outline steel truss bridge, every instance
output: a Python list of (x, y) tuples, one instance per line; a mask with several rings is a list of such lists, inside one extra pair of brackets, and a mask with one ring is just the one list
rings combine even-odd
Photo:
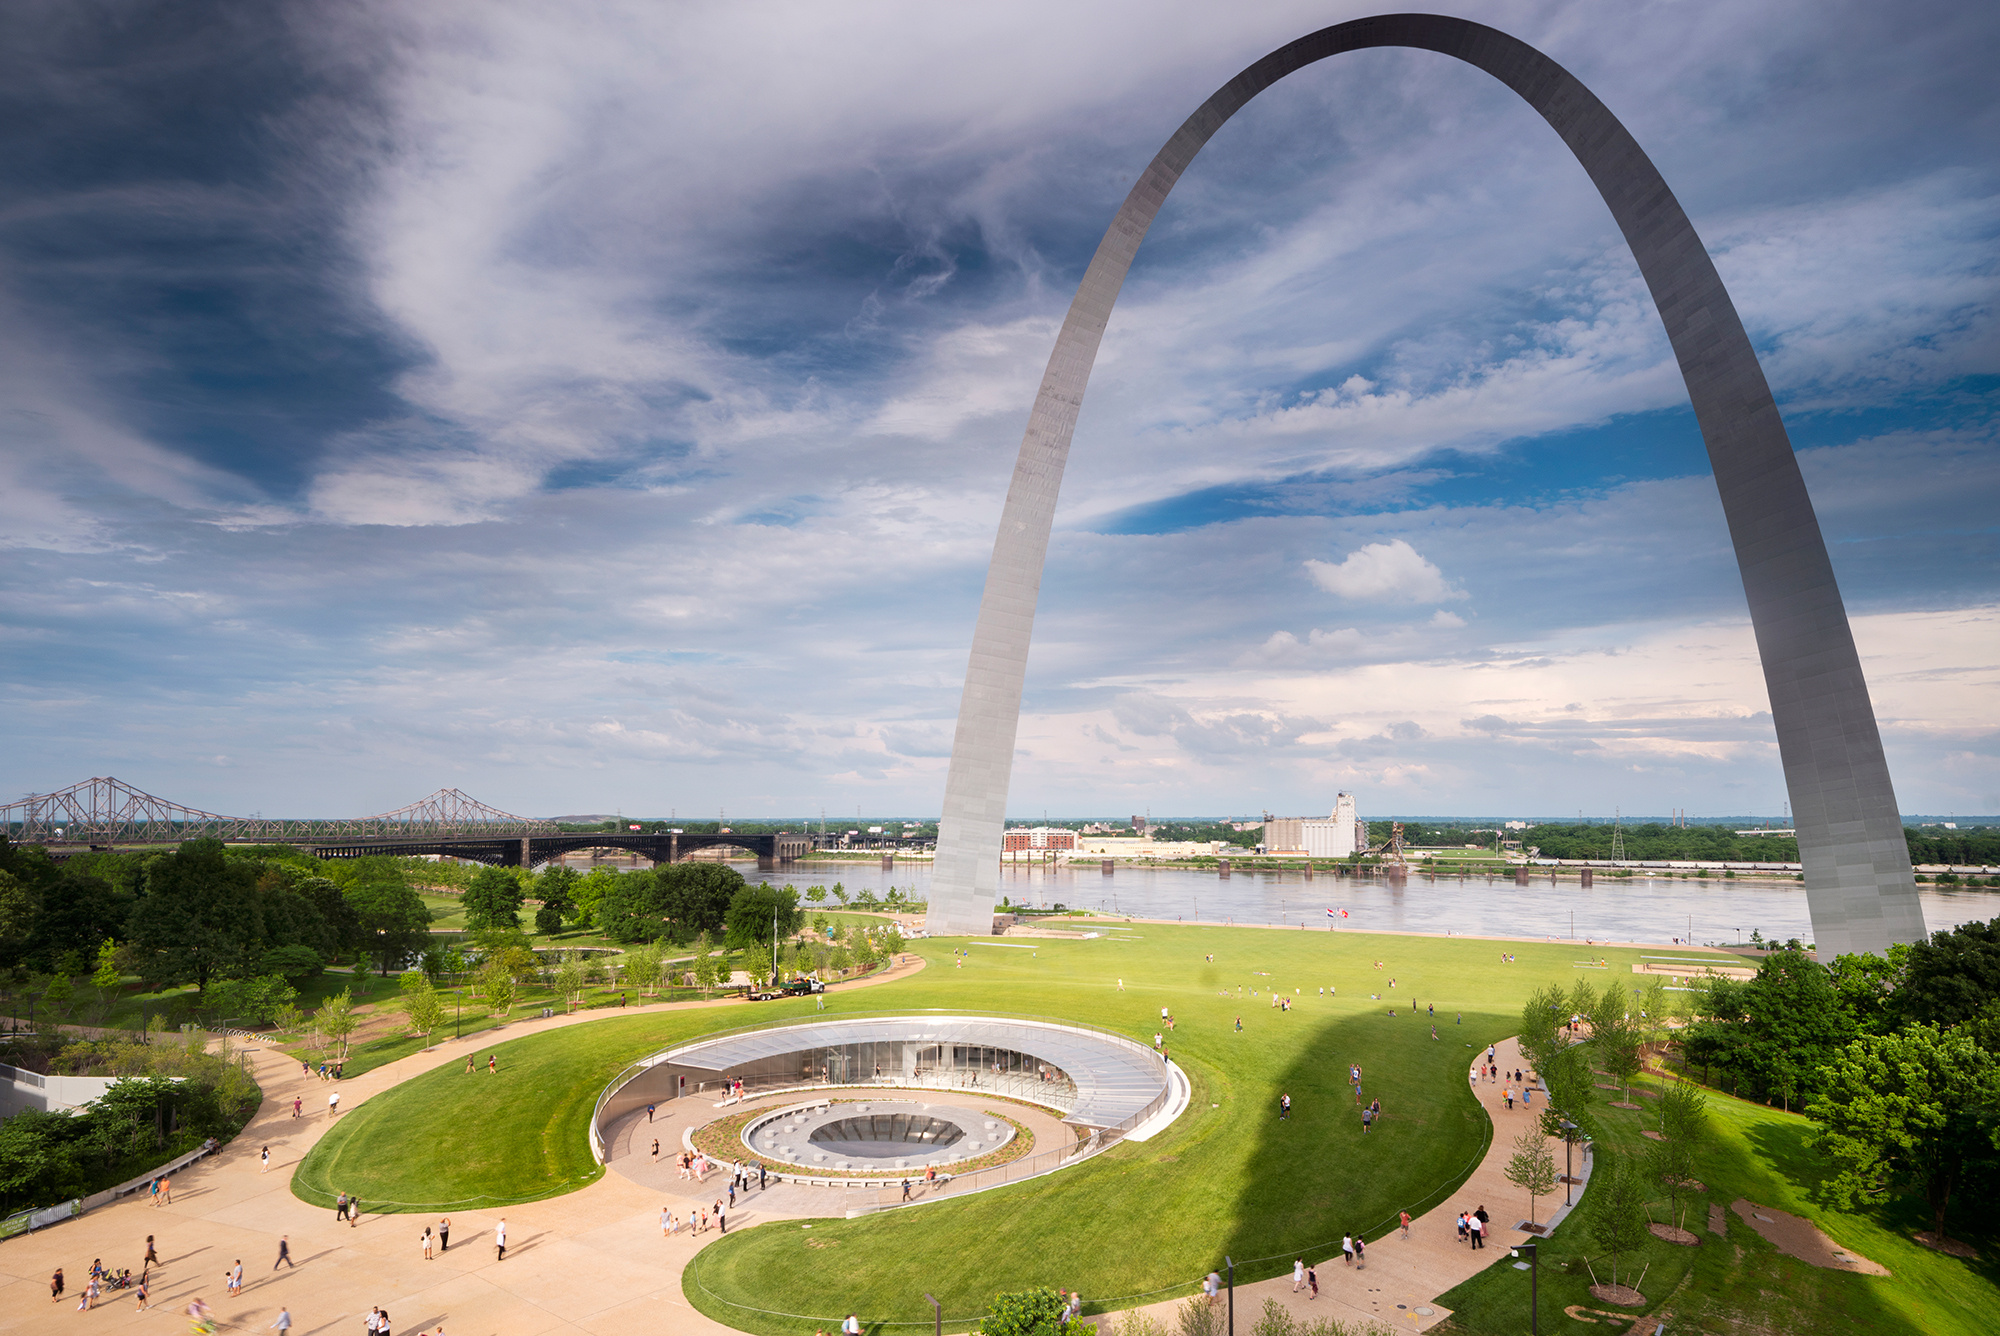
[(233, 843), (296, 845), (320, 858), (439, 855), (501, 866), (536, 866), (580, 850), (615, 847), (662, 862), (675, 861), (701, 849), (731, 846), (755, 855), (763, 868), (804, 855), (814, 844), (809, 836), (794, 834), (644, 834), (636, 832), (562, 832), (555, 823), (517, 816), (491, 807), (451, 787), (394, 811), (356, 819), (288, 819), (231, 817), (178, 805), (107, 776), (0, 805), (0, 831), (15, 845), (41, 845), (58, 857), (81, 851), (166, 845), (207, 837)]

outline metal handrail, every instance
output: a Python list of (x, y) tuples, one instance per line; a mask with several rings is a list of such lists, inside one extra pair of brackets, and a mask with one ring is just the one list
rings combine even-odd
[[(594, 1105), (588, 1132), (593, 1157), (599, 1165), (605, 1162), (607, 1151), (600, 1119), (604, 1106), (637, 1075), (664, 1061), (680, 1049), (732, 1036), (829, 1023), (833, 1018), (819, 1011), (810, 1015), (707, 1032), (668, 1047), (624, 1067), (601, 1092)], [(927, 1016), (1030, 1021), (1059, 1028), (1094, 1033), (1150, 1055), (1160, 1061), (1164, 1070), (1166, 1059), (1155, 1049), (1122, 1033), (1090, 1023), (1032, 1014), (982, 1012), (953, 1008), (923, 1008), (838, 1013), (838, 1019), (923, 1017)], [(1141, 1112), (1100, 1131), (1124, 1133), (1160, 1108), (1173, 1089), (1169, 1080), (1163, 1090)]]

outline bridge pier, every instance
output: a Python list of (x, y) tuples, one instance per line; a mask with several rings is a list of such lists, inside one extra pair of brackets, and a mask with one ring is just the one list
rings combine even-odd
[(774, 855), (758, 854), (756, 857), (757, 867), (760, 872), (777, 870), (780, 859)]

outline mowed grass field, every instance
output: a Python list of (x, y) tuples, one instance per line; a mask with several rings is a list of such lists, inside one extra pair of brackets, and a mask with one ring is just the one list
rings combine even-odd
[[(1099, 922), (1097, 939), (1011, 939), (1007, 946), (975, 941), (959, 965), (960, 938), (915, 943), (931, 968), (899, 982), (828, 995), (831, 1013), (937, 1007), (1056, 1016), (1102, 1024), (1150, 1043), (1165, 1005), (1178, 1019), (1168, 1045), (1195, 1085), (1194, 1104), (1171, 1129), (1145, 1144), (1128, 1143), (1071, 1170), (965, 1199), (858, 1219), (747, 1228), (704, 1249), (684, 1284), (692, 1304), (740, 1330), (786, 1333), (857, 1310), (875, 1321), (928, 1322), (927, 1290), (962, 1327), (983, 1312), (993, 1293), (1039, 1285), (1080, 1288), (1096, 1310), (1187, 1292), (1228, 1254), (1244, 1280), (1282, 1273), (1301, 1248), (1322, 1249), (1347, 1229), (1379, 1234), (1402, 1208), (1418, 1214), (1446, 1196), (1484, 1152), (1491, 1129), (1464, 1081), (1475, 1050), (1515, 1031), (1525, 996), (1546, 981), (1627, 979), (1635, 953), (1549, 944)], [(322, 1141), (294, 1178), (298, 1194), (323, 1205), (345, 1189), (376, 1209), (422, 1210), (520, 1201), (576, 1189), (598, 1176), (587, 1149), (587, 1118), (601, 1088), (626, 1062), (693, 1034), (810, 1012), (804, 1000), (615, 1019), (500, 1044), (500, 1077), (445, 1066), (369, 1100)], [(1363, 1066), (1365, 1095), (1383, 1100), (1385, 1119), (1365, 1137), (1346, 1077), (1350, 1062)], [(1269, 1006), (1273, 988), (1295, 998), (1289, 1014)], [(1278, 1094), (1293, 1095), (1293, 1118), (1277, 1120)], [(1601, 957), (1610, 969), (1578, 969)]]

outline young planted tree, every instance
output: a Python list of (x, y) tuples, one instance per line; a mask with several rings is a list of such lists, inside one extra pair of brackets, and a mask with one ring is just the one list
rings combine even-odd
[(1629, 1000), (1623, 986), (1613, 984), (1607, 986), (1592, 1017), (1593, 1047), (1596, 1059), (1603, 1064), (1603, 1069), (1624, 1087), (1624, 1104), (1630, 1105), (1630, 1082), (1641, 1068), (1643, 1035), (1626, 1008)]
[(427, 975), (422, 970), (410, 970), (401, 975), (400, 982), (404, 996), (404, 1007), (407, 1029), (425, 1040), (427, 1047), (429, 1038), (440, 1026), (445, 1016), (444, 1002)]
[(651, 997), (656, 991), (662, 975), (662, 954), (657, 945), (646, 945), (627, 951), (625, 958), (625, 978), (629, 985)]
[(490, 1014), (501, 1019), (509, 1014), (517, 996), (517, 987), (513, 971), (509, 967), (509, 962), (503, 959), (490, 959), (478, 973), (479, 984)]
[(806, 900), (817, 906), (825, 900), (827, 893), (825, 886), (815, 885), (807, 888), (804, 894)]
[(587, 977), (584, 965), (577, 952), (565, 952), (554, 972), (554, 987), (563, 1000), (567, 1011), (572, 1013), (584, 994), (587, 984)]
[(722, 972), (722, 963), (716, 956), (707, 933), (697, 934), (693, 947), (692, 972), (696, 985), (706, 997), (718, 984), (724, 976)]
[(326, 1039), (334, 1062), (344, 1062), (351, 1037), (359, 1023), (354, 1013), (351, 990), (344, 989), (341, 993), (324, 1000), (314, 1017), (315, 1026)]
[(849, 894), (842, 883), (836, 882), (831, 889), (831, 893), (841, 906), (845, 907), (849, 900)]
[(1674, 1229), (1684, 1229), (1684, 1201), (1693, 1199), (1693, 1185), (1698, 1179), (1699, 1163), (1709, 1136), (1706, 1096), (1692, 1082), (1681, 1081), (1670, 1084), (1660, 1094), (1661, 1140), (1653, 1143), (1648, 1151), (1650, 1173), (1667, 1191)]
[(1515, 1151), (1506, 1165), (1505, 1174), (1510, 1181), (1530, 1195), (1530, 1225), (1535, 1222), (1535, 1204), (1539, 1196), (1549, 1194), (1558, 1183), (1557, 1169), (1546, 1139), (1539, 1128), (1531, 1128), (1514, 1140)]
[(1589, 1234), (1590, 1240), (1612, 1264), (1612, 1286), (1618, 1286), (1619, 1267), (1626, 1255), (1644, 1246), (1650, 1235), (1644, 1210), (1644, 1195), (1636, 1175), (1623, 1160), (1609, 1165), (1609, 1174), (1599, 1169), (1599, 1175), (1610, 1181), (1593, 1185)]

